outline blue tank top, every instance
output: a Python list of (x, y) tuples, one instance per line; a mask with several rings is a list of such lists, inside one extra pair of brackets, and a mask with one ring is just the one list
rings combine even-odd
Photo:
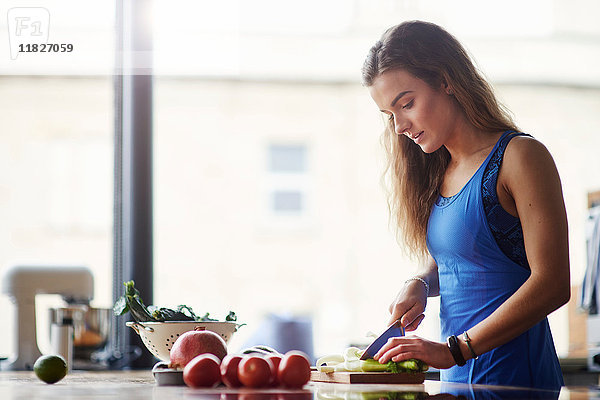
[[(438, 267), (440, 294), (440, 319), (442, 340), (451, 335), (460, 335), (487, 317), (511, 296), (529, 277), (530, 271), (508, 257), (498, 244), (489, 226), (482, 198), (482, 185), (484, 172), (499, 145), (511, 132), (507, 130), (500, 138), (486, 159), (460, 192), (443, 202), (434, 204), (428, 223), (427, 236), (427, 246)], [(511, 341), (480, 356), (477, 360), (471, 358), (464, 367), (455, 366), (441, 371), (442, 381), (481, 384), (522, 386), (558, 390), (564, 384), (547, 317), (538, 324)]]
[(523, 233), (519, 218), (508, 213), (500, 204), (497, 194), (497, 183), (499, 171), (505, 150), (510, 140), (516, 136), (531, 136), (523, 133), (511, 133), (503, 136), (496, 147), (484, 171), (482, 181), (482, 196), (483, 204), (488, 224), (493, 235), (501, 250), (512, 260), (523, 267), (529, 269), (524, 243)]

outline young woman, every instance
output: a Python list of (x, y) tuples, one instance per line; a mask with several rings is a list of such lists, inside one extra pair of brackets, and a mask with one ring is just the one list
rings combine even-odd
[(417, 357), (440, 370), (442, 381), (534, 387), (558, 390), (564, 384), (547, 318), (549, 314), (567, 302), (570, 296), (570, 283), (567, 222), (559, 175), (549, 152), (539, 141), (519, 131), (507, 112), (498, 103), (490, 86), (477, 70), (459, 42), (441, 27), (431, 23), (410, 21), (388, 29), (370, 51), (362, 69), (363, 83), (388, 122), (384, 135), (388, 156), (392, 188), (389, 204), (407, 248), (426, 262), (418, 275), (406, 281), (390, 307), (390, 323), (399, 319), (408, 331), (415, 330), (423, 318), (428, 296), (440, 296), (441, 333), (446, 342), (435, 342), (415, 336), (398, 337), (389, 341), (375, 357), (382, 363)]

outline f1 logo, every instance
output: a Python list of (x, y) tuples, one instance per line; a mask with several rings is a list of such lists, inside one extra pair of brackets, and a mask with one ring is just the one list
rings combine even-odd
[(8, 10), (7, 16), (11, 57), (12, 61), (16, 59), (23, 44), (44, 44), (48, 42), (49, 32), (49, 25), (50, 13), (46, 8), (40, 7), (15, 7)]

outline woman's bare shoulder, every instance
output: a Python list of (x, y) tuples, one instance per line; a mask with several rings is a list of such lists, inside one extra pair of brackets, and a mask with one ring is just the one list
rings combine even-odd
[(521, 172), (522, 174), (524, 168), (529, 170), (534, 169), (543, 169), (555, 165), (552, 155), (545, 145), (540, 141), (530, 136), (516, 136), (509, 142), (505, 151), (503, 162), (503, 168), (508, 171)]
[(553, 199), (559, 201), (562, 197), (562, 192), (560, 178), (555, 162), (550, 152), (543, 143), (533, 137), (520, 136), (512, 139), (507, 146), (502, 164), (499, 180), (506, 190), (518, 204), (519, 199), (530, 201), (537, 197), (539, 201), (544, 198), (549, 200)]

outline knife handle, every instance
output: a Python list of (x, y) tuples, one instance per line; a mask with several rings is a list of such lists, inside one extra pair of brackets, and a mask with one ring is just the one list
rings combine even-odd
[(387, 328), (394, 326), (400, 328), (402, 331), (402, 335), (406, 334), (405, 333), (405, 330), (403, 326), (401, 325), (401, 321), (402, 320), (398, 319)]

